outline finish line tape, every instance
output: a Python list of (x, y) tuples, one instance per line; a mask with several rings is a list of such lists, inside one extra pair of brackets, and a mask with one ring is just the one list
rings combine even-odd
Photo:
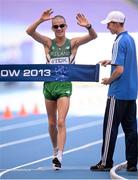
[(99, 80), (99, 75), (100, 65), (98, 64), (94, 65), (66, 64), (17, 64), (6, 64), (4, 65), (0, 65), (0, 81), (41, 81), (48, 82), (57, 81), (61, 82), (70, 81), (81, 81), (98, 82)]

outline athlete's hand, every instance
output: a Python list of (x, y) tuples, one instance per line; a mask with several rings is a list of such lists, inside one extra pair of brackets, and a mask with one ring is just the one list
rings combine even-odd
[(41, 16), (40, 18), (42, 22), (43, 21), (51, 20), (53, 17), (51, 17), (51, 15), (53, 12), (53, 10), (51, 9), (44, 11)]
[(76, 17), (77, 21), (77, 24), (83, 27), (88, 27), (86, 26), (90, 24), (86, 17), (82, 14), (78, 13)]

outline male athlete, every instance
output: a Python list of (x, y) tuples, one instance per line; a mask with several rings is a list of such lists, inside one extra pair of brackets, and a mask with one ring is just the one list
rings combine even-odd
[[(53, 13), (52, 8), (43, 12), (41, 16), (35, 23), (28, 27), (27, 32), (30, 36), (43, 45), (45, 53), (46, 59), (46, 64), (73, 64), (75, 61), (75, 57), (79, 46), (83, 44), (87, 43), (97, 37), (97, 35), (92, 26), (85, 16), (79, 13), (76, 17), (78, 25), (84, 27), (89, 33), (81, 37), (71, 38), (73, 39), (68, 39), (65, 34), (67, 29), (67, 24), (65, 19), (62, 15), (57, 15), (53, 17), (51, 16)], [(66, 139), (66, 126), (65, 122), (67, 114), (69, 109), (70, 101), (70, 97), (72, 93), (72, 86), (71, 82), (45, 82), (44, 85), (43, 91), (45, 98), (45, 103), (48, 116), (49, 126), (49, 132), (51, 139), (53, 147), (53, 166), (56, 170), (61, 168), (62, 156)], [(50, 19), (52, 22), (52, 26), (51, 28), (55, 35), (54, 40), (37, 32), (36, 29), (41, 23), (49, 21)]]

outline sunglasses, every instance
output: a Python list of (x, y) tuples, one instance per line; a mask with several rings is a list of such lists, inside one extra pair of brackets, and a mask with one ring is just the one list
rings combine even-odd
[(61, 28), (63, 28), (67, 25), (65, 24), (61, 24), (59, 25), (53, 25), (52, 28), (57, 29), (60, 27)]

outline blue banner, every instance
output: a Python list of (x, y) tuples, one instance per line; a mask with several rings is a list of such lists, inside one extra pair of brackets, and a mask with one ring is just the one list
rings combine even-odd
[(70, 64), (17, 64), (6, 64), (4, 65), (0, 65), (0, 81), (43, 81), (47, 82), (54, 81), (58, 81), (62, 82), (67, 81), (83, 81), (98, 82), (99, 80), (99, 70), (100, 68), (99, 64), (94, 65), (90, 65)]

